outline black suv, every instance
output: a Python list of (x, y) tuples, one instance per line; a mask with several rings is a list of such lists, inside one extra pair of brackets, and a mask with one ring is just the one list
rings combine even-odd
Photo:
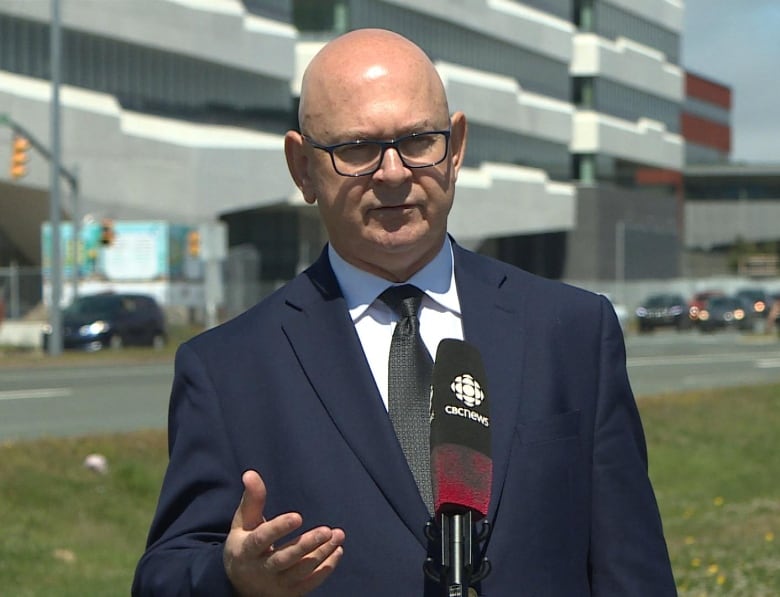
[(689, 326), (687, 303), (681, 294), (672, 293), (650, 295), (636, 310), (637, 315), (639, 332), (648, 332), (658, 327), (674, 327), (680, 330)]
[[(131, 345), (161, 348), (167, 340), (165, 319), (163, 311), (153, 297), (140, 294), (105, 293), (79, 297), (63, 311), (63, 343), (65, 348), (78, 348), (86, 350), (98, 350), (105, 347), (118, 348)], [(43, 345), (46, 349), (51, 333), (51, 329), (44, 329)]]

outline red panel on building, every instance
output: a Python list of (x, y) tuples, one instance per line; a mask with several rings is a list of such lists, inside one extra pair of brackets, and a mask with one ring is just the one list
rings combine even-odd
[(684, 140), (715, 149), (722, 152), (729, 153), (731, 148), (731, 129), (729, 126), (687, 113), (681, 113), (681, 130)]
[(731, 109), (732, 102), (731, 93), (731, 89), (728, 87), (703, 78), (686, 71), (686, 96), (719, 106), (727, 110)]

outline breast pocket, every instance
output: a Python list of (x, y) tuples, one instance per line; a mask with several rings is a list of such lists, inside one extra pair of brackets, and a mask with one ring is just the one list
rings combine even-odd
[(508, 508), (510, 512), (500, 514), (515, 519), (514, 529), (518, 529), (526, 541), (530, 541), (539, 555), (535, 562), (559, 562), (563, 559), (572, 562), (579, 562), (582, 556), (579, 537), (587, 536), (588, 503), (586, 458), (583, 453), (580, 430), (582, 417), (580, 411), (570, 411), (539, 420), (520, 422), (516, 427), (500, 509)]
[(544, 419), (519, 423), (517, 427), (516, 432), (522, 445), (529, 446), (562, 440), (571, 439), (579, 437), (581, 414), (580, 410), (576, 410), (555, 415)]

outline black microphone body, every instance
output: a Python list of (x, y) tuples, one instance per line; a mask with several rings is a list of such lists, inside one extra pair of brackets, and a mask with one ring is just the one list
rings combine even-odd
[(478, 534), (474, 524), (486, 517), (490, 498), (492, 478), (492, 463), (490, 447), (490, 421), (487, 398), (486, 376), (481, 358), (476, 348), (461, 340), (445, 339), (439, 345), (433, 367), (431, 401), (431, 468), (436, 528), (428, 527), (429, 538), (441, 540), (441, 559), (438, 570), (432, 561), (426, 562), (425, 569), (427, 575), (440, 583), (445, 597), (469, 596), (469, 587), (487, 574), (491, 568), (485, 558), (475, 562), (475, 545), (486, 537), (488, 528), (486, 523)]
[(472, 575), (474, 571), (472, 545), (473, 525), (470, 509), (462, 513), (444, 513), (440, 515), (442, 553), (441, 558), (442, 562), (444, 595), (448, 597), (460, 597), (468, 595), (468, 589), (472, 581)]

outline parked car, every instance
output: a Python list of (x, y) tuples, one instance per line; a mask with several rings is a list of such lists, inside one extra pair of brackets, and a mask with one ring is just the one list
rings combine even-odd
[(773, 329), (777, 331), (779, 337), (780, 335), (780, 292), (776, 292), (769, 295), (769, 308), (766, 323), (766, 332), (771, 333)]
[(706, 290), (695, 293), (689, 302), (688, 307), (688, 316), (690, 321), (695, 323), (698, 319), (698, 315), (700, 311), (705, 305), (708, 299), (713, 297), (726, 295), (723, 291), (711, 289), (713, 290)]
[(698, 326), (701, 331), (710, 332), (718, 329), (731, 328), (743, 330), (748, 330), (752, 328), (752, 323), (742, 300), (734, 296), (714, 296), (707, 300), (704, 306), (698, 313)]
[(636, 314), (638, 321), (638, 328), (640, 332), (649, 332), (658, 327), (674, 327), (679, 330), (685, 329), (688, 325), (687, 303), (682, 295), (674, 293), (662, 293), (649, 296), (636, 310)]
[[(115, 348), (133, 345), (160, 348), (166, 343), (166, 324), (163, 311), (153, 297), (140, 294), (110, 293), (81, 296), (63, 311), (63, 346), (69, 349), (97, 350), (108, 347)], [(44, 349), (48, 346), (51, 335), (51, 329), (47, 327), (44, 331)]]
[(766, 291), (759, 287), (741, 288), (734, 295), (743, 302), (752, 328), (757, 332), (763, 332), (765, 325), (767, 315), (771, 306), (771, 299)]

